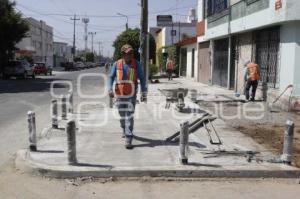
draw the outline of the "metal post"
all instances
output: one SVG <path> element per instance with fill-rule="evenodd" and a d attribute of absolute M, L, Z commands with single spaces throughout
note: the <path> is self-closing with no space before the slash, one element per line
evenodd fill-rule
<path fill-rule="evenodd" d="M 75 16 L 77 15 L 75 13 L 74 18 L 69 19 L 72 20 L 73 20 L 74 24 L 73 39 L 73 45 L 72 50 L 73 60 L 76 54 L 76 21 L 81 20 Z"/>
<path fill-rule="evenodd" d="M 141 25 L 140 40 L 140 61 L 143 68 L 144 76 L 146 79 L 147 81 L 148 79 L 148 75 L 146 74 L 147 68 L 146 70 L 148 60 L 147 59 L 147 52 L 149 49 L 147 43 L 148 25 L 148 0 L 141 0 L 141 22 L 140 27 Z"/>
<path fill-rule="evenodd" d="M 29 145 L 30 151 L 37 151 L 37 147 L 36 130 L 35 113 L 31 111 L 30 110 L 27 114 L 28 118 L 28 122 L 29 136 Z"/>
<path fill-rule="evenodd" d="M 68 104 L 68 113 L 73 114 L 74 110 L 73 109 L 73 93 L 69 93 L 67 96 Z"/>
<path fill-rule="evenodd" d="M 291 163 L 293 147 L 294 128 L 294 122 L 290 120 L 289 119 L 286 123 L 286 128 L 284 134 L 284 140 L 283 153 L 281 158 L 284 164 L 288 164 L 290 165 Z"/>
<path fill-rule="evenodd" d="M 172 40 L 171 38 L 172 42 L 172 46 L 174 43 L 174 38 L 173 34 L 174 28 L 174 23 L 172 21 L 172 25 L 171 36 Z"/>
<path fill-rule="evenodd" d="M 76 152 L 76 129 L 75 120 L 69 120 L 67 123 L 66 130 L 68 146 L 68 153 L 67 151 L 68 157 L 68 163 L 69 165 L 73 165 L 77 163 Z"/>
<path fill-rule="evenodd" d="M 191 90 L 190 91 L 190 95 L 192 102 L 196 102 L 197 100 L 197 90 L 193 89 Z"/>
<path fill-rule="evenodd" d="M 94 53 L 94 35 L 98 34 L 95 32 L 89 32 L 88 34 L 92 36 L 92 44 L 91 49 L 92 47 L 92 53 Z"/>
<path fill-rule="evenodd" d="M 263 101 L 267 101 L 268 90 L 268 86 L 267 82 L 264 81 L 262 84 L 262 85 L 263 90 L 262 88 L 263 95 Z"/>
<path fill-rule="evenodd" d="M 231 87 L 231 80 L 230 82 L 231 76 L 231 62 L 232 58 L 231 56 L 232 50 L 231 46 L 232 48 L 232 37 L 233 36 L 229 35 L 228 42 L 228 59 L 227 72 L 228 70 L 227 79 L 227 89 L 229 90 Z"/>
<path fill-rule="evenodd" d="M 66 120 L 67 118 L 67 105 L 66 100 L 67 102 L 66 97 L 66 95 L 62 95 L 61 105 L 62 107 L 62 115 L 61 115 L 63 120 Z"/>
<path fill-rule="evenodd" d="M 113 102 L 114 98 L 113 97 L 109 97 L 109 107 L 112 108 L 113 108 L 114 103 Z"/>
<path fill-rule="evenodd" d="M 51 115 L 52 119 L 52 128 L 57 129 L 58 129 L 58 109 L 57 100 L 55 99 L 54 98 L 51 102 L 52 107 L 52 111 Z"/>
<path fill-rule="evenodd" d="M 189 122 L 185 122 L 180 125 L 181 130 L 180 133 L 180 146 L 179 144 L 180 152 L 180 163 L 184 165 L 186 165 L 188 162 L 188 153 L 187 155 L 188 149 L 188 144 L 189 128 Z"/>

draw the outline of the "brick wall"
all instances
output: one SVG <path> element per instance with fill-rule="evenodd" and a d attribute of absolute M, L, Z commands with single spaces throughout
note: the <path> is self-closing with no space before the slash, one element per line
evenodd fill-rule
<path fill-rule="evenodd" d="M 205 20 L 202 21 L 197 23 L 196 30 L 197 36 L 201 36 L 205 35 Z"/>

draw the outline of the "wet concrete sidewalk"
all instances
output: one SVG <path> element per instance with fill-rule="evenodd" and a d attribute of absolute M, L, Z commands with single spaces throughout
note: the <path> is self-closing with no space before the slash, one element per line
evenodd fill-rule
<path fill-rule="evenodd" d="M 203 127 L 189 136 L 189 165 L 181 165 L 179 159 L 179 143 L 166 142 L 165 139 L 180 129 L 180 124 L 184 121 L 192 121 L 202 116 L 204 112 L 187 97 L 185 102 L 186 106 L 182 114 L 177 111 L 173 103 L 169 109 L 165 109 L 165 98 L 157 89 L 186 88 L 199 88 L 199 84 L 194 84 L 186 80 L 179 79 L 171 82 L 163 81 L 159 84 L 151 85 L 147 104 L 137 104 L 136 108 L 133 150 L 126 150 L 124 146 L 124 140 L 121 136 L 121 132 L 117 110 L 108 108 L 106 104 L 108 100 L 98 103 L 94 102 L 90 103 L 86 102 L 82 105 L 77 104 L 77 111 L 73 116 L 76 121 L 77 129 L 77 154 L 78 164 L 74 166 L 68 165 L 67 156 L 67 138 L 64 128 L 67 121 L 60 121 L 61 130 L 49 129 L 42 139 L 38 143 L 38 152 L 30 152 L 24 149 L 18 152 L 16 162 L 18 168 L 34 173 L 54 177 L 80 177 L 84 176 L 103 177 L 130 177 L 153 176 L 178 177 L 300 177 L 300 169 L 273 162 L 277 157 L 255 142 L 241 133 L 228 127 L 222 120 L 218 119 L 213 122 L 223 144 L 219 145 L 212 145 L 209 140 L 209 136 Z M 203 87 L 200 91 L 212 94 L 212 89 Z M 213 93 L 223 93 L 222 89 L 217 88 Z M 233 94 L 228 91 L 228 95 Z"/>

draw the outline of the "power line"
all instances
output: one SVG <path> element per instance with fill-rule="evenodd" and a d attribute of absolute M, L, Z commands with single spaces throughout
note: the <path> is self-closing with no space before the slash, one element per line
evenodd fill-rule
<path fill-rule="evenodd" d="M 75 13 L 67 4 L 64 0 L 60 0 L 59 2 L 64 5 L 62 6 L 65 7 L 69 12 L 70 13 Z M 53 0 L 53 1 L 54 1 L 55 0 Z"/>
<path fill-rule="evenodd" d="M 72 14 L 58 13 L 42 13 L 39 11 L 34 10 L 27 7 L 19 3 L 17 5 L 26 9 L 44 16 L 56 16 L 69 17 L 73 16 Z M 79 17 L 99 18 L 120 18 L 123 16 L 115 15 L 95 15 L 91 14 L 93 15 L 76 15 Z M 174 10 L 176 7 L 176 5 L 166 9 L 157 11 L 149 12 L 149 15 L 153 15 L 162 13 L 170 11 L 174 11 Z M 197 5 L 198 4 L 194 4 L 192 5 L 180 7 L 177 7 L 177 10 L 188 9 L 186 8 L 196 7 Z M 136 17 L 141 15 L 137 13 L 138 14 L 129 14 L 126 16 L 131 17 Z"/>
<path fill-rule="evenodd" d="M 60 9 L 64 6 L 61 7 L 60 5 L 59 7 L 55 0 L 50 0 L 50 1 L 56 9 L 64 12 L 64 10 Z M 60 2 L 61 2 L 61 1 L 60 0 Z"/>
<path fill-rule="evenodd" d="M 56 18 L 50 15 L 41 13 L 41 12 L 28 8 L 20 4 L 17 4 L 21 7 L 25 9 L 31 11 L 29 12 L 33 12 L 42 16 L 49 16 L 55 20 L 58 21 L 73 25 L 73 23 L 71 22 Z M 103 26 L 98 25 L 93 25 L 93 23 L 90 27 L 90 28 L 95 30 L 97 31 L 101 31 L 106 32 L 118 30 L 117 28 L 115 29 L 98 29 L 102 27 Z M 66 17 L 70 16 L 72 16 L 74 15 L 64 14 L 60 14 L 58 15 Z M 83 27 L 85 25 L 83 24 L 78 24 Z M 118 27 L 116 26 L 110 26 L 113 27 Z M 18 10 L 20 11 L 19 8 Z M 107 27 L 109 27 L 108 25 Z"/>
<path fill-rule="evenodd" d="M 39 30 L 50 35 L 57 38 L 67 40 L 72 41 L 72 39 L 64 36 L 64 35 L 56 30 L 53 31 L 55 31 L 61 35 L 63 36 L 61 36 L 57 35 L 52 32 L 50 32 L 41 28 L 42 27 L 38 26 L 30 21 L 31 20 L 25 19 L 29 24 L 30 22 L 30 25 L 36 28 L 37 28 L 41 29 Z"/>
<path fill-rule="evenodd" d="M 36 10 L 29 8 L 25 6 L 22 6 L 24 5 L 18 3 L 17 6 L 19 6 L 31 12 L 38 14 L 42 16 L 47 16 L 49 15 L 46 15 Z M 50 17 L 55 20 L 69 24 L 73 24 L 71 22 L 64 20 L 56 18 L 52 16 L 49 16 Z M 18 10 L 21 12 L 22 12 L 19 8 Z"/>

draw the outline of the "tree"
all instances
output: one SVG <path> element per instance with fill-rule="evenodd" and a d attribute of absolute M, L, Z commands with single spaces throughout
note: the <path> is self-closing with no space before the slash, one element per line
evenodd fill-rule
<path fill-rule="evenodd" d="M 74 57 L 73 61 L 74 59 L 74 62 L 82 62 L 83 61 L 82 57 L 78 56 Z"/>
<path fill-rule="evenodd" d="M 95 57 L 94 53 L 87 53 L 86 56 L 86 61 L 89 62 L 94 62 L 95 61 Z"/>
<path fill-rule="evenodd" d="M 128 30 L 121 33 L 116 39 L 113 44 L 114 49 L 115 47 L 114 56 L 114 60 L 117 60 L 121 58 L 121 47 L 125 44 L 130 44 L 134 49 L 135 58 L 138 60 L 140 59 L 140 56 L 138 51 L 140 46 L 140 29 L 136 28 L 137 29 L 128 29 Z M 150 35 L 149 42 L 149 50 L 150 48 L 149 55 L 149 59 L 151 59 L 155 61 L 155 57 L 156 47 L 155 40 L 152 35 Z"/>
<path fill-rule="evenodd" d="M 11 2 L 10 0 L 0 0 L 0 55 L 0 73 L 3 73 L 3 66 L 13 57 L 14 53 L 15 49 L 16 51 L 15 45 L 25 37 L 29 29 L 29 26 L 27 22 L 23 19 L 22 18 L 21 14 L 16 12 L 14 9 L 15 6 L 15 2 Z"/>

